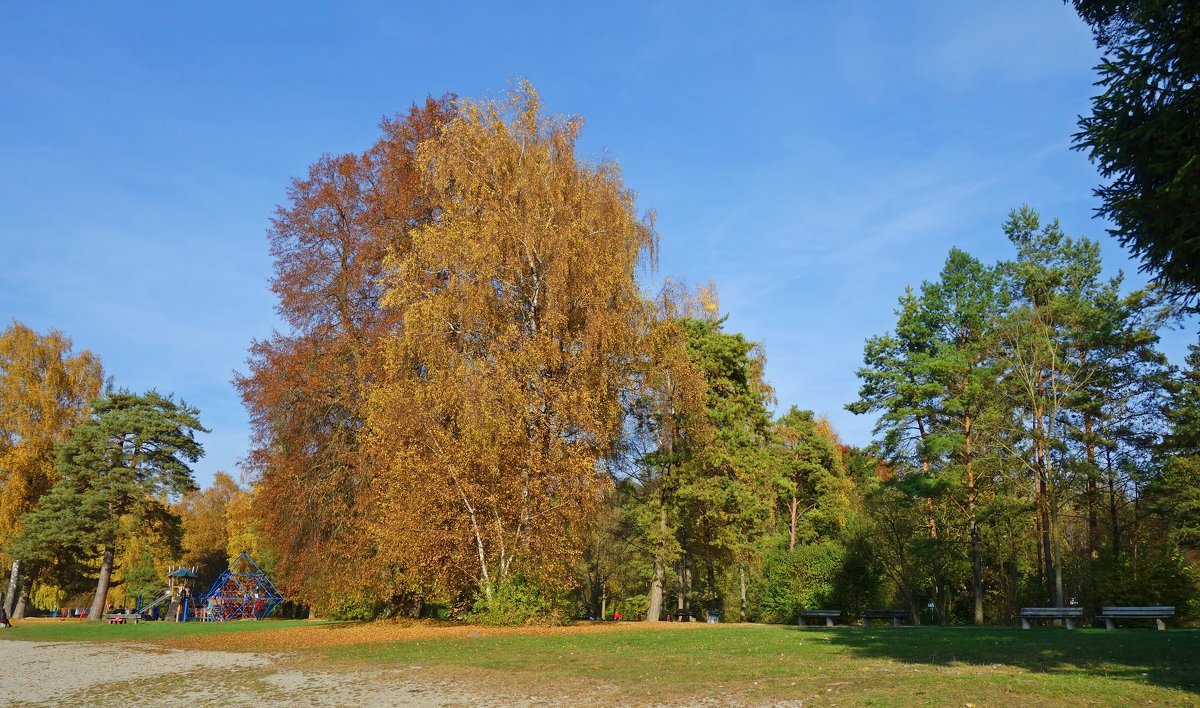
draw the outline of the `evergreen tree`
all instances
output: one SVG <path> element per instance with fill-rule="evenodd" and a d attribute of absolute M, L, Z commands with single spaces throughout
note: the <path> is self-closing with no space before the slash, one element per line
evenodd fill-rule
<path fill-rule="evenodd" d="M 766 442 L 770 421 L 766 406 L 773 393 L 762 377 L 766 360 L 761 348 L 740 334 L 725 333 L 722 328 L 723 319 L 690 319 L 683 321 L 691 357 L 706 378 L 705 417 L 714 434 L 709 444 L 691 450 L 684 464 L 684 480 L 679 490 L 686 553 L 704 563 L 709 609 L 720 606 L 716 576 L 719 563 L 736 562 L 740 573 L 741 617 L 745 618 L 745 565 L 755 541 L 766 529 L 774 504 L 774 492 L 779 486 L 766 454 Z"/>
<path fill-rule="evenodd" d="M 189 466 L 203 455 L 202 445 L 194 439 L 195 432 L 209 432 L 198 422 L 198 409 L 153 391 L 140 395 L 119 391 L 91 403 L 91 415 L 74 429 L 66 442 L 58 448 L 59 481 L 42 499 L 38 509 L 24 517 L 22 533 L 13 546 L 34 557 L 63 564 L 102 556 L 90 618 L 99 619 L 105 606 L 115 557 L 122 538 L 122 522 L 128 519 L 141 534 L 156 535 L 178 552 L 181 537 L 180 520 L 165 500 L 197 489 Z"/>
<path fill-rule="evenodd" d="M 1166 520 L 1172 540 L 1184 547 L 1193 550 L 1200 549 L 1200 344 L 1192 344 L 1189 349 L 1185 368 L 1172 384 L 1169 396 L 1163 408 L 1170 428 L 1158 452 L 1162 469 L 1160 474 L 1149 483 L 1146 494 L 1151 507 Z"/>
<path fill-rule="evenodd" d="M 829 426 L 817 420 L 812 411 L 804 411 L 792 406 L 785 414 L 776 420 L 771 430 L 771 444 L 780 472 L 780 479 L 788 526 L 788 551 L 793 550 L 797 544 L 811 542 L 820 537 L 834 537 L 848 522 L 851 514 L 848 493 L 853 484 L 848 478 L 840 450 L 830 435 L 825 433 Z"/>
<path fill-rule="evenodd" d="M 1008 458 L 1023 465 L 1035 483 L 1040 562 L 1047 594 L 1058 607 L 1063 605 L 1061 533 L 1059 516 L 1072 469 L 1066 462 L 1068 437 L 1066 426 L 1070 402 L 1077 399 L 1095 373 L 1095 363 L 1079 356 L 1079 330 L 1087 325 L 1092 302 L 1098 290 L 1101 265 L 1098 245 L 1089 239 L 1068 237 L 1055 219 L 1043 226 L 1037 212 L 1025 205 L 1011 212 L 1003 230 L 1017 250 L 1016 260 L 1002 264 L 1015 305 L 1000 328 L 1010 430 L 1005 443 Z"/>
<path fill-rule="evenodd" d="M 1110 232 L 1142 260 L 1145 269 L 1155 273 L 1187 300 L 1200 293 L 1200 132 L 1196 117 L 1200 107 L 1200 6 L 1192 0 L 1073 0 L 1075 7 L 1094 30 L 1098 45 L 1106 52 L 1099 69 L 1101 94 L 1093 98 L 1091 115 L 1080 119 L 1080 131 L 1074 137 L 1076 149 L 1085 150 L 1109 182 L 1095 191 L 1104 202 L 1098 212 L 1114 223 Z"/>

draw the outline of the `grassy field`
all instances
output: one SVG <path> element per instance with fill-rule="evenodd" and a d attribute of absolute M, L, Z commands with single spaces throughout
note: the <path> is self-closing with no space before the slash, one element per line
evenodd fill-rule
<path fill-rule="evenodd" d="M 470 626 L 411 623 L 348 624 L 270 621 L 261 623 L 195 624 L 152 623 L 123 627 L 71 622 L 28 622 L 0 634 L 2 639 L 41 641 L 137 641 L 179 648 L 289 652 L 290 660 L 334 670 L 356 671 L 412 667 L 425 676 L 453 679 L 493 695 L 560 699 L 569 702 L 605 703 L 682 702 L 705 698 L 722 703 L 768 703 L 793 699 L 807 704 L 1078 705 L 1146 703 L 1186 705 L 1200 702 L 1200 632 L 1192 630 L 1155 631 L 1146 629 L 1096 630 L 905 627 L 806 629 L 779 626 L 670 624 L 653 627 L 631 623 L 583 625 L 564 628 L 492 630 Z"/>

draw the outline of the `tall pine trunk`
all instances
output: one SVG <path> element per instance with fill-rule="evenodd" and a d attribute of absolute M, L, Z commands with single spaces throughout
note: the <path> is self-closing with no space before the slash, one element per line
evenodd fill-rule
<path fill-rule="evenodd" d="M 89 613 L 89 619 L 97 621 L 102 620 L 114 561 L 114 549 L 111 544 L 106 546 L 95 595 Z"/>
<path fill-rule="evenodd" d="M 1099 552 L 1098 495 L 1096 452 L 1093 436 L 1094 423 L 1091 416 L 1085 416 L 1084 423 L 1084 428 L 1086 440 L 1087 470 L 1087 492 L 1086 496 L 1087 512 L 1088 542 L 1090 557 L 1094 560 L 1099 558 Z"/>
<path fill-rule="evenodd" d="M 1112 465 L 1110 449 L 1106 449 L 1106 462 L 1108 481 L 1109 511 L 1110 521 L 1110 541 L 1112 548 L 1112 555 L 1115 562 L 1120 560 L 1120 532 L 1118 512 L 1118 495 Z M 1114 563 L 1114 569 L 1120 566 Z"/>
<path fill-rule="evenodd" d="M 793 495 L 790 500 L 789 551 L 794 550 L 796 543 L 797 535 L 798 509 L 799 499 Z"/>
<path fill-rule="evenodd" d="M 970 528 L 971 551 L 973 571 L 974 611 L 974 624 L 979 625 L 984 624 L 983 590 L 981 548 L 979 525 L 977 515 L 977 497 L 976 480 L 974 475 L 972 437 L 972 420 L 971 416 L 966 416 L 964 423 L 964 438 L 966 458 L 967 497 Z"/>
<path fill-rule="evenodd" d="M 27 574 L 20 580 L 17 600 L 11 616 L 12 619 L 25 619 L 27 610 L 29 597 L 32 587 L 32 576 Z"/>

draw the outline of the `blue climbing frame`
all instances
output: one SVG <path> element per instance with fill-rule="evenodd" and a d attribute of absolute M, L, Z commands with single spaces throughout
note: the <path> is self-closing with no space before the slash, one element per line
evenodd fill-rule
<path fill-rule="evenodd" d="M 227 570 L 220 575 L 194 609 L 194 616 L 210 621 L 223 621 L 237 619 L 250 619 L 261 620 L 270 614 L 285 599 L 268 577 L 244 550 Z"/>

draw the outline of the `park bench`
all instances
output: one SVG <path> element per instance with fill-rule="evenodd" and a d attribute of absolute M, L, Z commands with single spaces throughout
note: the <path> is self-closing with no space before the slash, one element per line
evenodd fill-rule
<path fill-rule="evenodd" d="M 842 615 L 840 610 L 802 610 L 799 614 L 799 626 L 806 626 L 806 619 L 825 619 L 825 626 L 830 627 L 834 626 L 834 620 Z"/>
<path fill-rule="evenodd" d="M 1042 620 L 1048 619 L 1053 620 L 1064 620 L 1067 629 L 1074 629 L 1074 620 L 1082 617 L 1084 609 L 1076 607 L 1067 607 L 1063 608 L 1053 607 L 1031 607 L 1021 609 L 1019 616 L 1023 629 L 1030 629 L 1030 621 L 1035 619 Z"/>
<path fill-rule="evenodd" d="M 111 624 L 125 624 L 131 619 L 136 625 L 140 620 L 142 615 L 135 613 L 107 613 L 102 616 Z"/>
<path fill-rule="evenodd" d="M 907 610 L 887 609 L 868 609 L 863 612 L 861 619 L 862 626 L 865 627 L 869 626 L 869 620 L 874 619 L 891 619 L 894 627 L 899 627 L 901 619 L 906 619 L 911 618 L 911 612 Z"/>
<path fill-rule="evenodd" d="M 1174 616 L 1175 612 L 1175 606 L 1122 607 L 1116 606 L 1107 606 L 1102 608 L 1099 618 L 1105 620 L 1106 628 L 1110 630 L 1114 629 L 1114 621 L 1121 619 L 1154 619 L 1158 630 L 1165 630 L 1165 620 Z"/>

